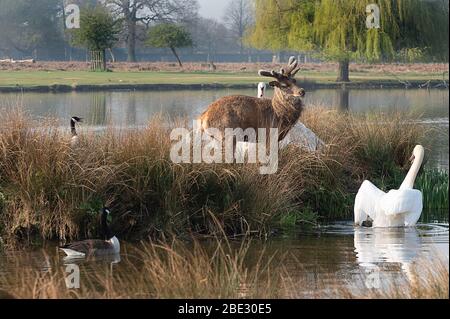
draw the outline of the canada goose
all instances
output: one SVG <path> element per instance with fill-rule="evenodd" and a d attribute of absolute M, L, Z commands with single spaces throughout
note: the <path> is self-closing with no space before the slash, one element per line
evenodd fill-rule
<path fill-rule="evenodd" d="M 70 122 L 71 128 L 72 137 L 71 142 L 71 146 L 73 147 L 78 145 L 79 143 L 79 138 L 76 129 L 76 124 L 78 123 L 82 123 L 83 121 L 83 119 L 78 117 L 72 117 Z"/>
<path fill-rule="evenodd" d="M 414 184 L 418 173 L 422 165 L 425 151 L 423 146 L 419 145 L 414 148 L 413 156 L 411 157 L 412 165 L 404 181 L 398 190 L 392 190 L 386 193 L 379 189 L 369 181 L 365 181 L 362 185 L 356 197 L 355 201 L 354 216 L 355 224 L 359 226 L 364 225 L 370 217 L 372 227 L 411 227 L 415 226 L 421 215 L 423 208 L 423 196 L 421 191 L 414 189 Z"/>
<path fill-rule="evenodd" d="M 73 243 L 60 248 L 68 257 L 78 258 L 82 258 L 92 256 L 100 256 L 118 254 L 120 253 L 120 245 L 119 241 L 109 228 L 108 222 L 108 218 L 110 215 L 110 211 L 107 207 L 102 209 L 101 223 L 104 240 L 87 240 Z"/>

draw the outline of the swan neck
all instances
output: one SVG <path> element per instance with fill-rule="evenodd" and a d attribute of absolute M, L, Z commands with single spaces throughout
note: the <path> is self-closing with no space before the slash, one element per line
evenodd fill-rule
<path fill-rule="evenodd" d="M 400 190 L 408 189 L 412 189 L 414 188 L 414 184 L 421 166 L 423 161 L 423 157 L 422 156 L 418 158 L 417 157 L 410 169 L 405 179 L 400 188 Z"/>

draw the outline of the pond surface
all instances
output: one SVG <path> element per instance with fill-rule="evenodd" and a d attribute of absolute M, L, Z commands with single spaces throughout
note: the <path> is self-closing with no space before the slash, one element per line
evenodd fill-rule
<path fill-rule="evenodd" d="M 109 125 L 124 127 L 135 127 L 145 126 L 150 118 L 158 114 L 164 114 L 174 118 L 194 118 L 201 114 L 209 104 L 221 97 L 233 94 L 255 95 L 257 90 L 224 90 L 184 91 L 133 91 L 50 93 L 0 93 L 0 107 L 12 108 L 17 105 L 23 105 L 28 112 L 35 118 L 49 116 L 61 119 L 62 125 L 73 116 L 85 117 L 86 124 L 96 129 L 101 129 Z M 349 110 L 353 112 L 364 113 L 381 110 L 386 112 L 397 111 L 405 111 L 415 115 L 421 115 L 423 121 L 432 129 L 423 143 L 425 147 L 431 150 L 430 159 L 431 165 L 448 170 L 449 162 L 449 90 L 404 90 L 400 89 L 386 90 L 375 89 L 369 90 L 352 90 L 346 91 L 325 89 L 308 92 L 306 98 L 307 107 L 319 106 Z"/>
<path fill-rule="evenodd" d="M 448 224 L 421 224 L 414 228 L 382 229 L 354 228 L 351 223 L 338 223 L 307 231 L 297 232 L 293 235 L 279 237 L 265 241 L 256 241 L 251 244 L 247 257 L 248 266 L 254 265 L 263 251 L 267 258 L 271 256 L 285 256 L 283 266 L 296 288 L 290 294 L 307 298 L 315 294 L 344 287 L 350 289 L 364 285 L 378 284 L 380 288 L 395 281 L 396 283 L 411 279 L 417 274 L 421 274 L 420 264 L 425 260 L 434 264 L 441 262 L 448 265 L 449 247 L 449 231 Z M 123 242 L 121 256 L 100 258 L 93 260 L 66 260 L 62 255 L 57 253 L 56 244 L 47 244 L 44 249 L 33 251 L 10 251 L 0 255 L 0 277 L 19 273 L 18 285 L 28 282 L 34 282 L 35 278 L 27 270 L 47 272 L 64 269 L 68 265 L 79 265 L 81 277 L 81 285 L 86 284 L 82 280 L 88 275 L 112 273 L 113 278 L 122 278 L 142 262 L 136 257 L 135 251 L 143 247 Z M 375 283 L 368 283 L 366 278 L 375 279 Z M 204 246 L 215 246 L 206 240 Z M 430 269 L 424 269 L 426 275 Z"/>
<path fill-rule="evenodd" d="M 297 231 L 265 241 L 257 241 L 252 244 L 250 254 L 257 256 L 259 251 L 265 250 L 267 254 L 276 252 L 289 254 L 285 267 L 293 279 L 307 276 L 309 282 L 301 287 L 303 296 L 313 293 L 320 283 L 326 283 L 330 274 L 342 282 L 331 281 L 328 285 L 352 284 L 361 273 L 377 274 L 381 279 L 411 277 L 411 265 L 423 259 L 433 262 L 442 257 L 448 266 L 449 244 L 448 214 L 444 212 L 435 216 L 428 213 L 417 228 L 403 229 L 374 229 L 354 228 L 351 223 L 338 223 L 307 231 Z M 134 92 L 127 91 L 84 93 L 50 93 L 0 94 L 0 105 L 10 108 L 22 104 L 34 118 L 50 116 L 67 121 L 73 116 L 85 117 L 88 126 L 98 129 L 111 125 L 123 127 L 143 127 L 151 117 L 160 112 L 175 117 L 195 118 L 212 102 L 220 97 L 232 94 L 255 95 L 253 90 L 209 90 L 198 91 Z M 347 97 L 337 90 L 316 90 L 308 93 L 306 101 L 309 108 L 318 105 L 349 110 L 353 112 L 371 112 L 375 110 L 393 111 L 400 110 L 422 115 L 423 122 L 432 129 L 423 143 L 432 152 L 428 165 L 447 170 L 449 166 L 449 95 L 447 90 L 350 90 Z M 8 275 L 22 269 L 45 271 L 64 266 L 61 256 L 57 253 L 56 244 L 48 244 L 43 250 L 29 251 L 8 251 L 0 254 L 0 275 Z M 130 266 L 126 252 L 136 248 L 133 244 L 123 243 L 123 252 L 119 259 L 78 262 L 82 273 L 100 271 L 108 266 L 116 273 L 126 273 Z"/>

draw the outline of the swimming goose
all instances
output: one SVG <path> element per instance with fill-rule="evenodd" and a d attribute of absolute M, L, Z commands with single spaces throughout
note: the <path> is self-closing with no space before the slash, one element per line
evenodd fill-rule
<path fill-rule="evenodd" d="M 368 221 L 372 223 L 372 227 L 410 227 L 415 226 L 421 215 L 423 208 L 423 199 L 421 191 L 413 189 L 415 180 L 423 162 L 425 149 L 420 145 L 415 147 L 412 158 L 412 165 L 406 177 L 399 190 L 392 190 L 386 193 L 379 189 L 369 181 L 365 181 L 362 185 L 356 197 L 354 211 L 354 220 L 356 225 L 361 226 Z"/>
<path fill-rule="evenodd" d="M 79 143 L 79 138 L 76 129 L 76 124 L 78 123 L 82 123 L 83 121 L 83 119 L 78 117 L 72 117 L 70 122 L 72 137 L 71 142 L 71 146 L 74 147 L 78 145 Z"/>
<path fill-rule="evenodd" d="M 110 215 L 110 210 L 107 208 L 103 208 L 102 213 L 101 223 L 104 239 L 102 240 L 87 240 L 73 243 L 60 248 L 68 257 L 77 258 L 81 258 L 93 256 L 99 256 L 119 254 L 120 252 L 120 245 L 119 241 L 115 235 L 111 231 L 108 224 L 108 218 Z"/>

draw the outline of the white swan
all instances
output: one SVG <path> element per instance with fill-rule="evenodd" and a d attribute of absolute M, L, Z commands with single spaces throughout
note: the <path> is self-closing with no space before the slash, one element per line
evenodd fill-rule
<path fill-rule="evenodd" d="M 291 144 L 293 144 L 301 146 L 312 152 L 318 150 L 326 144 L 322 140 L 317 137 L 315 133 L 304 125 L 304 124 L 299 121 L 289 132 L 287 136 L 280 142 L 280 149 L 284 148 Z"/>
<path fill-rule="evenodd" d="M 354 211 L 354 218 L 355 224 L 360 226 L 370 218 L 372 221 L 372 227 L 410 227 L 415 226 L 421 215 L 423 208 L 423 197 L 421 191 L 413 189 L 416 178 L 424 158 L 424 150 L 423 146 L 419 145 L 415 147 L 412 158 L 413 163 L 406 177 L 399 190 L 392 190 L 387 193 L 383 192 L 370 182 L 366 181 L 363 183 L 356 197 Z"/>
<path fill-rule="evenodd" d="M 258 85 L 258 93 L 257 97 L 260 98 L 264 98 L 266 89 L 266 84 L 264 82 L 260 82 Z"/>

